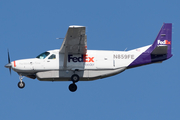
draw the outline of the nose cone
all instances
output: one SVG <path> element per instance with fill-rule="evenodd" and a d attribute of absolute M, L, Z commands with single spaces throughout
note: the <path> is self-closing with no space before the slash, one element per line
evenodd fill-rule
<path fill-rule="evenodd" d="M 9 68 L 10 75 L 11 73 L 12 63 L 9 63 L 4 66 L 7 68 Z"/>
<path fill-rule="evenodd" d="M 4 66 L 7 68 L 11 68 L 13 66 L 11 65 L 13 64 L 9 63 Z"/>

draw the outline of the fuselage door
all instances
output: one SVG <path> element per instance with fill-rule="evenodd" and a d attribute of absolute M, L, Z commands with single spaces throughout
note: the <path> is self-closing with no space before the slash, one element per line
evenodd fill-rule
<path fill-rule="evenodd" d="M 44 60 L 44 69 L 49 70 L 55 70 L 59 69 L 59 55 L 57 54 L 52 54 L 45 59 Z"/>

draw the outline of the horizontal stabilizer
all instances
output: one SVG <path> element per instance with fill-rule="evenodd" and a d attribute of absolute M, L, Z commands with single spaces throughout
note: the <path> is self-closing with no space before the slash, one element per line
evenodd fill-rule
<path fill-rule="evenodd" d="M 167 54 L 168 46 L 166 45 L 158 45 L 160 46 L 156 46 L 156 47 L 152 52 L 151 54 L 156 55 L 160 55 Z"/>

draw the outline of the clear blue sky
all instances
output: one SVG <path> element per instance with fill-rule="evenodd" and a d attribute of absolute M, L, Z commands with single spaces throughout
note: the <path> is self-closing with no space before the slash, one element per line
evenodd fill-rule
<path fill-rule="evenodd" d="M 19 0 L 0 0 L 0 46 L 1 56 L 0 69 L 1 73 L 0 78 L 0 120 L 37 120 L 70 120 L 74 119 L 79 120 L 164 120 L 180 120 L 180 97 L 179 60 L 180 42 L 179 38 L 180 24 L 180 0 L 128 0 L 124 1 L 120 0 L 113 0 L 109 1 L 105 0 L 92 0 L 88 1 L 80 0 L 53 0 L 49 1 L 45 0 L 33 0 L 29 1 Z M 161 27 L 164 22 L 168 22 L 173 23 L 173 57 L 161 64 L 154 64 L 137 68 L 130 69 L 122 73 L 115 76 L 95 81 L 85 82 L 77 82 L 78 89 L 74 94 L 68 90 L 68 85 L 72 82 L 42 82 L 35 79 L 23 78 L 26 85 L 22 90 L 17 87 L 19 80 L 18 74 L 13 71 L 10 76 L 9 70 L 3 67 L 7 62 L 7 48 L 9 48 L 11 61 L 26 58 L 32 58 L 47 50 L 59 49 L 63 40 L 54 39 L 60 37 L 64 37 L 67 31 L 69 25 L 82 25 L 87 27 L 87 31 L 88 49 L 103 50 L 128 50 L 147 45 L 152 44 Z"/>

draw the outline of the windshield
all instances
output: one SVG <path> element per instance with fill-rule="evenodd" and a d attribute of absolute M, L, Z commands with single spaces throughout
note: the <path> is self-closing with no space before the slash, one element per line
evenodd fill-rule
<path fill-rule="evenodd" d="M 49 52 L 45 52 L 41 54 L 36 57 L 37 58 L 41 59 L 45 59 L 50 53 Z"/>

